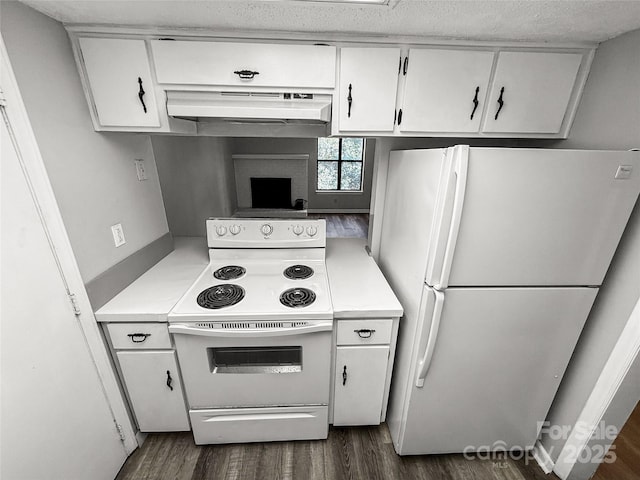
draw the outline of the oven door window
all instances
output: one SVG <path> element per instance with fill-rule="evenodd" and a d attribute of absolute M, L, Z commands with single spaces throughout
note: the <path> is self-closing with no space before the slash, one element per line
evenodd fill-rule
<path fill-rule="evenodd" d="M 274 374 L 297 373 L 302 371 L 302 346 L 263 346 L 261 347 L 231 347 L 207 348 L 207 353 L 211 373 L 218 374 Z"/>

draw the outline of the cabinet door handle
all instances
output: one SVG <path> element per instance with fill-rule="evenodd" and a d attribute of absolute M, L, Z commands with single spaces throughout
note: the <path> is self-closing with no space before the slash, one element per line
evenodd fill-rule
<path fill-rule="evenodd" d="M 343 382 L 343 387 L 346 383 L 347 379 L 347 367 L 345 364 L 343 370 L 342 374 Z"/>
<path fill-rule="evenodd" d="M 499 104 L 499 107 L 497 111 L 496 110 L 495 118 L 493 119 L 497 120 L 500 112 L 504 104 L 503 97 L 504 92 L 505 88 L 503 87 L 502 86 L 500 93 L 497 103 Z"/>
<path fill-rule="evenodd" d="M 244 70 L 234 71 L 235 72 L 233 73 L 238 75 L 240 79 L 246 80 L 248 79 L 252 79 L 256 76 L 260 73 L 258 71 L 254 71 L 243 69 Z"/>
<path fill-rule="evenodd" d="M 351 115 L 352 99 L 352 84 L 349 84 L 348 89 L 348 95 L 347 99 L 348 103 L 348 117 L 349 119 Z"/>
<path fill-rule="evenodd" d="M 398 113 L 397 119 L 397 123 L 399 127 L 400 126 L 402 121 L 402 118 L 403 112 L 401 108 Z"/>
<path fill-rule="evenodd" d="M 149 333 L 135 333 L 126 335 L 130 338 L 133 343 L 141 343 L 145 341 L 151 334 Z"/>
<path fill-rule="evenodd" d="M 173 391 L 172 380 L 173 382 L 172 376 L 171 378 L 170 371 L 168 370 L 165 372 L 167 373 L 167 377 L 166 384 L 169 388 L 172 392 Z"/>
<path fill-rule="evenodd" d="M 375 329 L 358 329 L 353 332 L 357 333 L 360 338 L 370 338 L 375 331 Z"/>
<path fill-rule="evenodd" d="M 407 74 L 408 66 L 408 56 L 406 56 L 404 61 L 403 68 L 403 75 L 405 75 Z"/>
<path fill-rule="evenodd" d="M 479 86 L 477 86 L 475 90 L 475 95 L 473 101 L 474 106 L 472 112 L 470 116 L 470 120 L 473 120 L 474 116 L 475 113 L 479 103 L 478 98 L 479 90 Z"/>
<path fill-rule="evenodd" d="M 142 77 L 138 77 L 139 90 L 138 95 L 140 101 L 142 105 L 144 113 L 147 113 L 147 109 L 143 98 L 146 92 L 144 91 L 143 86 L 143 82 L 141 78 Z"/>

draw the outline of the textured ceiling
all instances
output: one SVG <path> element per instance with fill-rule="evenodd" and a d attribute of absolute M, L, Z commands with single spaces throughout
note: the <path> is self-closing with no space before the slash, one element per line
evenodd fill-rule
<path fill-rule="evenodd" d="M 317 34 L 438 37 L 454 39 L 567 42 L 600 42 L 628 31 L 640 28 L 640 0 L 585 0 L 581 1 L 561 0 L 504 0 L 392 0 L 388 6 L 364 5 L 345 5 L 325 2 L 273 0 L 260 1 L 252 0 L 110 0 L 20 0 L 24 3 L 62 22 L 69 23 L 188 28 L 231 31 L 235 30 L 308 32 Z"/>

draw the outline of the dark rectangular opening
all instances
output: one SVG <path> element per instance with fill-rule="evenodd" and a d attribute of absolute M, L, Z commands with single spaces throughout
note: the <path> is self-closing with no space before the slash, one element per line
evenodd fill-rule
<path fill-rule="evenodd" d="M 291 178 L 257 178 L 251 177 L 251 186 L 252 208 L 283 208 L 292 209 L 291 196 Z"/>
<path fill-rule="evenodd" d="M 263 347 L 231 347 L 207 348 L 211 372 L 220 374 L 225 373 L 231 374 L 256 373 L 296 373 L 302 371 L 302 346 L 277 346 L 271 347 L 265 346 Z"/>

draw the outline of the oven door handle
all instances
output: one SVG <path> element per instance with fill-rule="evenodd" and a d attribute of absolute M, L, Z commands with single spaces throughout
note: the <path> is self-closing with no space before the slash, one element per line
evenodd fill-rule
<path fill-rule="evenodd" d="M 205 328 L 176 324 L 171 324 L 168 328 L 170 333 L 178 334 L 213 337 L 252 337 L 256 336 L 263 337 L 300 335 L 318 332 L 332 331 L 333 327 L 333 321 L 328 321 L 312 325 L 299 327 L 287 328 L 249 329 L 217 329 Z"/>

